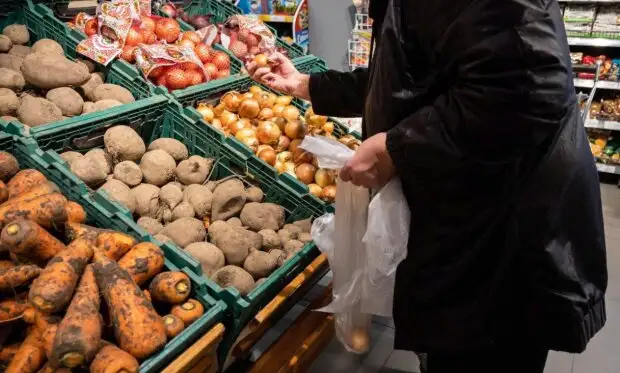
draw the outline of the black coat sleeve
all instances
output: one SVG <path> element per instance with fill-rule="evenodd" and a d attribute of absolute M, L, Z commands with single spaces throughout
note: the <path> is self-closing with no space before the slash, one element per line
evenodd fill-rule
<path fill-rule="evenodd" d="M 321 115 L 344 117 L 357 117 L 362 116 L 364 104 L 364 99 L 366 87 L 368 79 L 368 69 L 364 68 L 359 68 L 351 72 L 341 72 L 333 70 L 329 70 L 325 72 L 310 75 L 309 92 L 314 112 Z"/>
<path fill-rule="evenodd" d="M 448 83 L 428 104 L 409 115 L 387 133 L 387 148 L 399 169 L 442 167 L 462 160 L 482 163 L 498 163 L 509 162 L 538 150 L 556 134 L 575 103 L 575 95 L 570 82 L 572 76 L 565 37 L 557 4 L 553 9 L 519 9 L 516 1 L 496 2 L 488 0 L 475 2 L 452 19 L 441 21 L 431 15 L 425 17 L 436 20 L 434 24 L 428 24 L 419 30 L 421 36 L 435 44 L 438 61 L 443 61 L 453 73 Z"/>

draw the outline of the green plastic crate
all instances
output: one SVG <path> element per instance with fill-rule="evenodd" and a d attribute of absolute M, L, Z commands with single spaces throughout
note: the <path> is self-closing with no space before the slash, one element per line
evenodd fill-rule
<path fill-rule="evenodd" d="M 123 215 L 113 215 L 101 207 L 87 194 L 77 194 L 76 191 L 81 189 L 76 185 L 68 188 L 67 184 L 71 181 L 75 184 L 81 183 L 74 175 L 63 173 L 63 166 L 54 161 L 50 162 L 45 159 L 45 153 L 38 148 L 32 139 L 25 139 L 5 133 L 0 133 L 0 150 L 7 151 L 14 155 L 18 160 L 22 168 L 33 168 L 39 170 L 49 179 L 57 183 L 63 192 L 68 198 L 77 202 L 84 207 L 88 218 L 87 223 L 102 228 L 118 230 L 131 233 L 137 238 L 143 241 L 158 243 L 149 236 L 143 237 L 138 235 L 132 220 Z M 217 323 L 223 321 L 226 314 L 227 305 L 222 301 L 218 301 L 201 290 L 204 286 L 203 279 L 195 275 L 185 263 L 177 261 L 175 265 L 167 256 L 165 263 L 165 269 L 171 271 L 181 271 L 189 275 L 193 288 L 191 297 L 201 302 L 205 308 L 205 314 L 189 326 L 180 334 L 168 342 L 162 351 L 142 362 L 140 366 L 140 372 L 147 373 L 154 373 L 159 372 L 169 363 L 188 348 Z M 64 183 L 58 183 L 59 179 L 64 179 Z"/>
<path fill-rule="evenodd" d="M 292 61 L 297 69 L 298 70 L 303 73 L 310 74 L 323 72 L 328 70 L 326 62 L 322 59 L 313 55 L 307 55 L 296 59 Z"/>

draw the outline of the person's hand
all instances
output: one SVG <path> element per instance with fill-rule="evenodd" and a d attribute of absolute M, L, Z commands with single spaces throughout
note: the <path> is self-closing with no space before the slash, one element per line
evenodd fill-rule
<path fill-rule="evenodd" d="M 395 174 L 395 168 L 386 147 L 386 133 L 382 132 L 373 136 L 362 142 L 361 146 L 356 150 L 355 154 L 340 171 L 340 178 L 344 181 L 349 181 L 358 186 L 363 186 L 370 189 L 378 189 L 385 185 Z"/>
<path fill-rule="evenodd" d="M 279 52 L 275 52 L 269 56 L 269 67 L 258 67 L 254 61 L 249 62 L 246 66 L 249 76 L 256 81 L 263 84 L 274 90 L 308 100 L 309 98 L 309 79 L 308 75 L 302 74 L 298 71 L 290 60 Z"/>

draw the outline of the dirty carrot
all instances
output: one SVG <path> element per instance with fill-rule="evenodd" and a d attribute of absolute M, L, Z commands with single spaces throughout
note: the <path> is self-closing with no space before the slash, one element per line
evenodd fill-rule
<path fill-rule="evenodd" d="M 58 330 L 58 324 L 51 324 L 42 334 L 42 338 L 44 349 L 47 359 L 51 359 L 54 351 L 54 340 L 57 334 Z"/>
<path fill-rule="evenodd" d="M 143 242 L 136 245 L 118 261 L 118 265 L 129 273 L 135 282 L 140 286 L 144 284 L 152 278 L 163 269 L 165 261 L 163 251 L 157 246 L 148 242 Z"/>
<path fill-rule="evenodd" d="M 7 185 L 2 181 L 0 179 L 0 203 L 3 203 L 8 200 L 9 196 L 9 193 Z"/>
<path fill-rule="evenodd" d="M 8 247 L 10 251 L 19 257 L 24 258 L 39 265 L 45 265 L 47 261 L 64 249 L 65 245 L 59 240 L 35 222 L 21 219 L 12 222 L 3 228 L 0 237 L 0 242 Z"/>
<path fill-rule="evenodd" d="M 21 342 L 17 342 L 11 344 L 2 346 L 0 350 L 0 364 L 5 365 L 9 364 L 18 350 L 21 344 Z"/>
<path fill-rule="evenodd" d="M 149 289 L 153 300 L 157 302 L 172 304 L 178 304 L 184 302 L 189 297 L 191 289 L 191 285 L 189 277 L 184 272 L 174 272 L 168 271 L 160 273 L 154 277 L 150 285 Z"/>
<path fill-rule="evenodd" d="M 170 314 L 162 318 L 164 323 L 167 337 L 170 339 L 174 338 L 184 330 L 185 326 L 184 322 L 177 316 Z"/>
<path fill-rule="evenodd" d="M 35 265 L 21 265 L 9 269 L 1 273 L 0 274 L 0 292 L 5 292 L 10 291 L 20 286 L 26 285 L 35 278 L 39 276 L 41 272 L 41 268 Z"/>
<path fill-rule="evenodd" d="M 138 373 L 139 369 L 139 364 L 135 357 L 114 345 L 110 344 L 105 344 L 98 352 L 90 366 L 90 373 Z"/>
<path fill-rule="evenodd" d="M 201 303 L 194 299 L 189 299 L 188 301 L 180 305 L 173 306 L 171 310 L 171 314 L 176 316 L 180 318 L 184 323 L 187 326 L 194 322 L 204 314 L 204 308 Z"/>
<path fill-rule="evenodd" d="M 73 201 L 68 201 L 65 205 L 65 209 L 68 217 L 67 221 L 77 223 L 84 223 L 86 220 L 86 213 L 81 205 Z"/>
<path fill-rule="evenodd" d="M 33 328 L 19 348 L 4 373 L 35 373 L 44 365 L 46 358 L 40 331 L 36 328 Z"/>
<path fill-rule="evenodd" d="M 137 240 L 131 236 L 120 232 L 110 231 L 101 231 L 97 237 L 96 246 L 103 251 L 106 256 L 113 260 L 117 261 L 123 257 L 131 248 L 138 244 Z"/>
<path fill-rule="evenodd" d="M 32 169 L 25 169 L 20 171 L 9 181 L 7 185 L 9 192 L 9 198 L 12 198 L 21 194 L 29 191 L 34 188 L 34 187 L 47 181 L 47 178 L 40 172 L 36 170 Z"/>
<path fill-rule="evenodd" d="M 9 298 L 0 300 L 0 321 L 4 321 L 12 319 L 21 316 L 28 307 L 27 295 L 25 293 L 21 293 L 14 298 Z"/>
<path fill-rule="evenodd" d="M 0 272 L 3 272 L 7 270 L 15 267 L 15 264 L 12 262 L 8 260 L 0 260 Z"/>
<path fill-rule="evenodd" d="M 65 237 L 68 242 L 71 242 L 82 236 L 89 236 L 92 240 L 96 239 L 98 234 L 104 230 L 84 224 L 75 223 L 70 221 L 65 224 Z"/>
<path fill-rule="evenodd" d="M 60 227 L 66 222 L 67 218 L 66 212 L 64 206 L 67 200 L 61 193 L 53 193 L 44 196 L 40 196 L 25 202 L 17 204 L 10 204 L 0 207 L 0 226 L 3 227 L 14 220 L 21 219 L 31 220 L 36 222 L 44 228 L 48 229 L 52 229 Z"/>
<path fill-rule="evenodd" d="M 152 299 L 151 294 L 148 290 L 144 289 L 146 290 L 143 290 L 144 295 L 146 299 L 150 302 L 152 302 Z"/>
<path fill-rule="evenodd" d="M 12 197 L 1 205 L 0 206 L 4 207 L 7 205 L 12 205 L 20 203 L 26 202 L 35 198 L 49 194 L 61 192 L 57 185 L 51 182 L 47 181 L 35 186 L 30 190 L 26 192 L 13 197 Z"/>

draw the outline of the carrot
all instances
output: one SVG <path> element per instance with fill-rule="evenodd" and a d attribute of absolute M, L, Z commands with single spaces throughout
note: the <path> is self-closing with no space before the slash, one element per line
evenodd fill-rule
<path fill-rule="evenodd" d="M 44 349 L 47 359 L 51 359 L 54 352 L 54 340 L 58 332 L 59 325 L 55 324 L 51 324 L 42 334 L 42 338 Z"/>
<path fill-rule="evenodd" d="M 35 265 L 20 265 L 0 273 L 0 292 L 10 291 L 20 286 L 26 285 L 35 278 L 39 276 L 41 272 L 41 268 Z"/>
<path fill-rule="evenodd" d="M 40 172 L 36 170 L 32 169 L 25 169 L 18 172 L 15 176 L 11 178 L 7 185 L 9 190 L 9 199 L 23 193 L 27 192 L 34 188 L 34 187 L 47 181 L 47 178 Z"/>
<path fill-rule="evenodd" d="M 29 294 L 29 298 L 32 304 L 39 310 L 45 313 L 54 313 L 62 310 L 69 304 L 78 281 L 83 272 L 86 265 L 93 256 L 93 248 L 87 240 L 83 238 L 79 238 L 71 243 L 66 248 L 51 259 L 41 273 L 40 277 L 35 280 L 31 286 Z"/>
<path fill-rule="evenodd" d="M 170 339 L 174 338 L 184 330 L 185 326 L 184 322 L 177 316 L 170 314 L 162 318 L 164 323 L 167 337 Z"/>
<path fill-rule="evenodd" d="M 15 253 L 19 258 L 24 258 L 40 265 L 45 265 L 47 261 L 64 249 L 65 245 L 35 222 L 21 219 L 8 224 L 3 228 L 0 237 L 1 243 L 9 247 L 11 252 Z"/>
<path fill-rule="evenodd" d="M 96 282 L 92 265 L 87 265 L 78 287 L 65 316 L 59 325 L 53 345 L 53 353 L 50 359 L 52 366 L 57 367 L 63 366 L 69 368 L 74 368 L 85 363 L 91 362 L 99 349 L 102 332 L 102 320 L 99 313 L 100 305 L 99 289 Z"/>
<path fill-rule="evenodd" d="M 204 313 L 204 308 L 201 303 L 194 299 L 189 299 L 188 301 L 180 305 L 173 306 L 171 310 L 171 314 L 176 316 L 180 318 L 186 326 L 189 325 L 201 317 Z"/>
<path fill-rule="evenodd" d="M 36 311 L 32 305 L 28 305 L 26 309 L 24 311 L 22 315 L 22 320 L 26 323 L 31 325 L 35 324 Z"/>
<path fill-rule="evenodd" d="M 146 299 L 150 302 L 152 302 L 152 299 L 151 294 L 148 290 L 144 289 L 146 290 L 143 290 L 144 295 Z"/>
<path fill-rule="evenodd" d="M 20 293 L 14 298 L 9 298 L 0 300 L 0 321 L 4 321 L 12 319 L 21 316 L 28 307 L 28 303 L 27 298 L 24 293 Z"/>
<path fill-rule="evenodd" d="M 9 364 L 18 350 L 21 344 L 21 342 L 17 342 L 11 344 L 2 346 L 0 350 L 0 364 L 5 365 Z"/>
<path fill-rule="evenodd" d="M 91 237 L 92 239 L 96 239 L 97 235 L 104 230 L 87 225 L 71 222 L 70 221 L 65 224 L 65 237 L 68 242 L 71 242 L 85 235 Z"/>
<path fill-rule="evenodd" d="M 15 267 L 15 266 L 12 261 L 6 260 L 0 260 L 0 273 Z"/>
<path fill-rule="evenodd" d="M 121 348 L 138 359 L 144 359 L 163 348 L 166 343 L 165 327 L 161 318 L 156 312 L 151 303 L 147 301 L 142 290 L 138 287 L 129 274 L 116 263 L 100 252 L 96 252 L 93 267 L 97 282 L 107 306 L 113 325 L 115 336 Z"/>
<path fill-rule="evenodd" d="M 106 344 L 98 352 L 90 366 L 90 373 L 138 373 L 139 369 L 139 363 L 133 356 L 116 346 L 111 344 Z"/>
<path fill-rule="evenodd" d="M 129 273 L 138 286 L 142 285 L 152 278 L 164 268 L 165 259 L 163 251 L 157 246 L 148 242 L 144 242 L 136 245 L 118 261 L 118 265 Z"/>
<path fill-rule="evenodd" d="M 81 205 L 73 201 L 68 201 L 65 205 L 65 209 L 68 217 L 68 221 L 81 224 L 85 222 L 86 218 L 86 213 Z"/>
<path fill-rule="evenodd" d="M 1 205 L 3 207 L 9 205 L 26 202 L 35 198 L 49 194 L 61 192 L 57 185 L 53 183 L 48 181 L 35 186 L 30 190 L 21 194 L 12 197 Z"/>
<path fill-rule="evenodd" d="M 62 316 L 54 315 L 47 314 L 35 309 L 35 317 L 34 315 L 35 322 L 35 326 L 42 332 L 43 332 L 52 326 L 58 324 L 62 320 Z"/>
<path fill-rule="evenodd" d="M 13 358 L 4 373 L 35 373 L 42 367 L 46 360 L 46 358 L 40 331 L 35 327 L 28 335 L 15 354 Z"/>
<path fill-rule="evenodd" d="M 52 367 L 49 363 L 47 363 L 37 372 L 40 373 L 71 373 L 71 371 L 70 369 L 62 368 L 57 369 Z"/>
<path fill-rule="evenodd" d="M 17 204 L 10 204 L 6 206 L 0 207 L 0 225 L 2 227 L 11 222 L 18 219 L 25 219 L 35 221 L 44 228 L 51 229 L 59 227 L 66 222 L 67 218 L 66 212 L 63 207 L 67 200 L 61 193 L 53 193 L 48 195 L 37 197 L 29 201 Z"/>
<path fill-rule="evenodd" d="M 2 181 L 0 179 L 0 203 L 3 203 L 8 200 L 9 196 L 8 188 L 6 184 Z"/>
<path fill-rule="evenodd" d="M 191 289 L 191 285 L 189 277 L 184 272 L 162 272 L 155 276 L 150 285 L 149 290 L 154 301 L 163 303 L 174 304 L 178 304 L 184 302 L 189 297 Z"/>
<path fill-rule="evenodd" d="M 103 231 L 98 234 L 96 244 L 97 248 L 103 250 L 104 254 L 111 259 L 117 261 L 123 257 L 128 251 L 138 243 L 136 239 L 129 235 L 123 233 L 112 231 Z"/>

